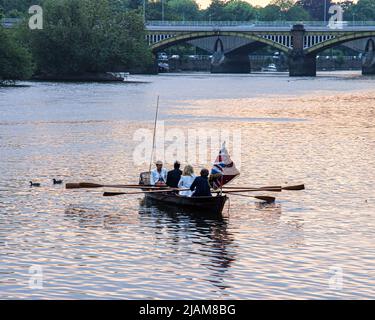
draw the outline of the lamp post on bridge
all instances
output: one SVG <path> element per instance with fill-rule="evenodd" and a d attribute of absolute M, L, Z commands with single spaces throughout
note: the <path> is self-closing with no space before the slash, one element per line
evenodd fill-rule
<path fill-rule="evenodd" d="M 324 0 L 324 23 L 328 22 L 327 21 L 327 0 Z"/>
<path fill-rule="evenodd" d="M 143 18 L 145 24 L 146 22 L 146 0 L 143 0 Z"/>

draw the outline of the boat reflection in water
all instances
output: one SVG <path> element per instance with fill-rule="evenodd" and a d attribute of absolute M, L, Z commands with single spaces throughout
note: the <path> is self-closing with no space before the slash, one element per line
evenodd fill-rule
<path fill-rule="evenodd" d="M 224 284 L 225 273 L 227 272 L 235 260 L 236 245 L 234 243 L 234 236 L 228 230 L 228 217 L 213 215 L 209 215 L 200 213 L 195 210 L 181 209 L 171 206 L 163 204 L 145 198 L 140 201 L 139 215 L 140 225 L 151 225 L 157 240 L 164 241 L 169 240 L 171 247 L 176 253 L 188 250 L 191 255 L 199 255 L 196 259 L 200 263 L 201 267 L 209 269 L 210 277 L 206 278 L 212 285 L 222 290 L 228 289 L 228 285 Z M 209 257 L 207 263 L 201 262 Z"/>

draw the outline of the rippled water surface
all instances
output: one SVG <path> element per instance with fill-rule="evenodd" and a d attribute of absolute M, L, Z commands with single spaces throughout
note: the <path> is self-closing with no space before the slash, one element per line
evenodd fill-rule
<path fill-rule="evenodd" d="M 132 77 L 142 82 L 137 84 L 92 84 L 26 83 L 26 87 L 0 89 L 0 298 L 40 298 L 187 299 L 253 299 L 310 298 L 315 299 L 374 298 L 375 288 L 374 234 L 375 230 L 375 78 L 367 78 L 354 73 L 321 74 L 316 78 L 289 78 L 283 75 L 219 75 L 197 74 Z M 66 191 L 63 186 L 53 186 L 51 180 L 54 176 L 67 182 L 88 181 L 119 183 L 136 183 L 139 172 L 147 169 L 147 165 L 134 163 L 132 153 L 139 142 L 133 140 L 137 129 L 151 129 L 157 94 L 161 96 L 160 117 L 167 129 L 235 129 L 241 132 L 241 176 L 233 183 L 239 185 L 269 185 L 306 183 L 306 191 L 276 193 L 277 201 L 274 206 L 264 206 L 249 198 L 231 196 L 222 219 L 210 219 L 144 202 L 142 195 L 103 198 L 100 189 Z M 29 188 L 28 180 L 42 182 L 41 188 Z M 212 159 L 208 159 L 194 166 L 210 165 Z"/>

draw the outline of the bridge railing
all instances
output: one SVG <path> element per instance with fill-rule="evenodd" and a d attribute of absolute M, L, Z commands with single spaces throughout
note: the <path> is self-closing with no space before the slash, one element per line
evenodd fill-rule
<path fill-rule="evenodd" d="M 263 27 L 288 27 L 292 26 L 296 24 L 303 24 L 309 27 L 320 27 L 324 28 L 329 26 L 328 22 L 320 21 L 159 21 L 153 20 L 155 21 L 146 21 L 146 25 L 155 27 L 160 26 L 160 27 L 177 26 L 184 27 L 182 26 L 191 27 L 219 26 L 226 27 L 244 26 Z M 342 21 L 341 24 L 346 27 L 354 27 L 375 26 L 375 21 Z"/>

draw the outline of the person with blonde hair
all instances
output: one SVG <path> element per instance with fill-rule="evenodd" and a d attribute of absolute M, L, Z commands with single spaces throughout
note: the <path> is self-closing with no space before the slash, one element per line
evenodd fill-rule
<path fill-rule="evenodd" d="M 191 165 L 187 165 L 184 169 L 182 175 L 178 184 L 178 188 L 185 189 L 190 189 L 191 184 L 192 184 L 196 177 L 194 174 L 194 170 L 192 166 Z M 181 191 L 178 193 L 182 196 L 191 197 L 193 192 L 189 190 L 185 191 Z"/>

